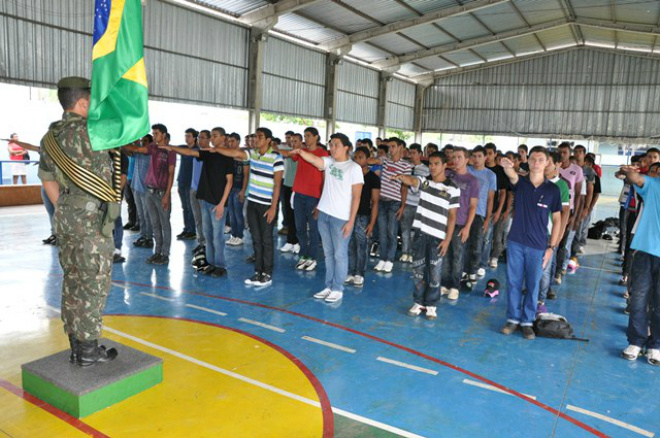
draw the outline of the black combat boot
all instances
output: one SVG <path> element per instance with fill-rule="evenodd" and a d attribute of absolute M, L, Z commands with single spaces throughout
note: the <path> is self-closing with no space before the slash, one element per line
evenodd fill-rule
<path fill-rule="evenodd" d="M 75 335 L 71 334 L 68 335 L 71 352 L 71 353 L 69 357 L 69 362 L 73 364 L 77 362 L 79 354 L 80 342 L 75 337 Z"/>
<path fill-rule="evenodd" d="M 92 341 L 80 341 L 78 358 L 77 359 L 77 365 L 84 367 L 93 366 L 97 364 L 112 361 L 117 357 L 118 353 L 115 348 L 106 349 L 104 346 L 98 346 L 98 340 L 94 340 Z"/>

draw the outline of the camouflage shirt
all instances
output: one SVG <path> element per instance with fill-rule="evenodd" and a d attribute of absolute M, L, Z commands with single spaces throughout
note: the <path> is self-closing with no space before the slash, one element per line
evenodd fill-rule
<path fill-rule="evenodd" d="M 82 167 L 92 172 L 104 180 L 112 187 L 112 161 L 108 151 L 93 151 L 88 135 L 86 118 L 71 112 L 64 112 L 62 120 L 52 123 L 49 128 L 54 134 L 60 147 L 65 154 Z M 68 188 L 70 194 L 92 197 L 72 182 L 61 169 L 57 167 L 54 161 L 45 151 L 44 141 L 42 138 L 38 176 L 43 181 L 58 181 L 61 193 Z"/>

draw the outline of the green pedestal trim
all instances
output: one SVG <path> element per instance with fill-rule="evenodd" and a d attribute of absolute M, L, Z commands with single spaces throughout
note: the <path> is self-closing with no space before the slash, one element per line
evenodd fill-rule
<path fill-rule="evenodd" d="M 23 369 L 22 376 L 23 389 L 30 394 L 77 418 L 85 417 L 126 399 L 162 382 L 163 378 L 163 367 L 161 362 L 151 367 L 110 384 L 106 386 L 79 396 L 66 391 L 34 374 Z"/>

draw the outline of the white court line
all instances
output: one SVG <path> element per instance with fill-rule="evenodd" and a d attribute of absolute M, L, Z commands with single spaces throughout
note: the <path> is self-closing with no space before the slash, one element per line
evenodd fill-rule
<path fill-rule="evenodd" d="M 615 273 L 619 273 L 622 271 L 620 270 L 614 270 L 602 268 L 598 268 L 585 266 L 579 266 L 579 268 L 583 268 L 588 269 L 602 271 Z"/>
<path fill-rule="evenodd" d="M 129 334 L 104 326 L 104 330 L 146 346 L 163 352 L 195 364 L 264 389 L 321 409 L 320 402 L 309 399 L 279 388 L 239 374 L 216 366 L 202 361 L 170 349 L 133 336 Z M 333 407 L 332 411 L 336 414 L 399 435 L 406 438 L 425 438 L 421 436 L 395 427 Z"/>
<path fill-rule="evenodd" d="M 185 304 L 186 307 L 192 308 L 203 311 L 215 314 L 222 316 L 227 316 L 227 313 L 222 312 L 207 308 L 198 306 L 191 304 Z"/>
<path fill-rule="evenodd" d="M 171 302 L 176 300 L 172 299 L 174 298 L 170 298 L 159 296 L 155 294 L 143 292 L 140 292 L 141 295 L 143 295 L 158 299 Z"/>
<path fill-rule="evenodd" d="M 354 353 L 357 351 L 354 349 L 350 348 L 318 339 L 307 336 L 302 336 L 301 339 L 322 345 L 342 351 L 350 353 Z"/>
<path fill-rule="evenodd" d="M 577 407 L 571 405 L 567 405 L 566 409 L 596 418 L 615 425 L 629 430 L 650 438 L 654 437 L 655 433 L 640 428 L 629 424 L 595 412 L 590 411 Z"/>
<path fill-rule="evenodd" d="M 405 368 L 433 375 L 437 375 L 439 372 L 432 370 L 405 363 L 390 359 L 382 357 L 378 357 L 376 360 L 394 365 Z"/>
<path fill-rule="evenodd" d="M 497 392 L 508 395 L 513 396 L 514 394 L 508 392 L 494 386 L 480 382 L 468 379 L 463 379 L 463 383 L 470 385 Z M 526 395 L 528 394 L 522 394 L 533 400 L 536 400 L 536 396 Z"/>
<path fill-rule="evenodd" d="M 266 324 L 256 321 L 244 318 L 239 318 L 238 320 L 242 322 L 250 324 L 264 328 L 275 331 L 280 333 L 284 333 L 286 330 L 281 328 Z"/>

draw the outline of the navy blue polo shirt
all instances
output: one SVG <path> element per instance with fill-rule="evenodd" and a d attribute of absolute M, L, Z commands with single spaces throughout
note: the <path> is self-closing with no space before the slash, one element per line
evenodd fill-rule
<path fill-rule="evenodd" d="M 547 179 L 538 187 L 534 187 L 528 177 L 520 177 L 516 185 L 511 186 L 515 194 L 514 215 L 509 235 L 509 240 L 536 249 L 545 250 L 548 245 L 548 223 L 550 213 L 562 211 L 561 195 L 558 186 Z"/>
<path fill-rule="evenodd" d="M 180 158 L 179 170 L 177 178 L 177 183 L 180 188 L 189 189 L 191 188 L 192 177 L 193 171 L 193 161 L 194 157 L 182 155 Z M 187 146 L 180 146 L 183 148 L 187 148 Z"/>

